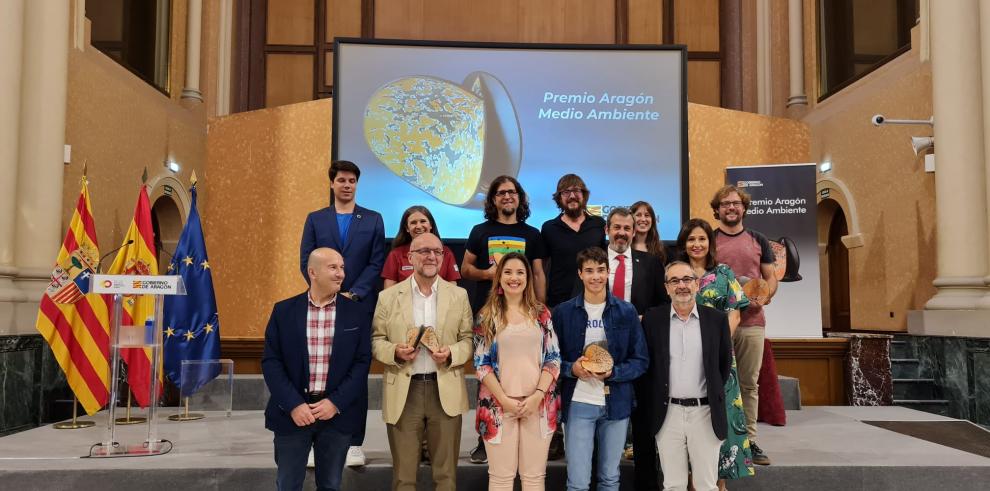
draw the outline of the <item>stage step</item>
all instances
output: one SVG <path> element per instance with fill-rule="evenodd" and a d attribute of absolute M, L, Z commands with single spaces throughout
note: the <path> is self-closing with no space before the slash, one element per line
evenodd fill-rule
<path fill-rule="evenodd" d="M 269 392 L 262 375 L 248 374 L 234 375 L 233 404 L 233 410 L 264 410 L 269 397 Z M 801 400 L 799 380 L 793 377 L 779 376 L 778 378 L 785 410 L 796 410 L 801 409 Z M 371 374 L 368 381 L 369 399 L 369 410 L 380 410 L 382 398 L 382 374 Z M 475 408 L 477 403 L 478 380 L 472 375 L 468 375 L 466 381 L 470 408 Z M 201 397 L 207 397 L 213 401 L 219 400 L 223 385 L 215 381 L 203 387 Z M 219 406 L 210 408 L 218 410 Z"/>
<path fill-rule="evenodd" d="M 906 359 L 915 358 L 914 348 L 907 341 L 896 338 L 891 342 L 890 353 L 891 358 Z"/>
<path fill-rule="evenodd" d="M 928 378 L 914 378 L 912 379 L 893 379 L 893 396 L 895 400 L 929 400 L 936 399 L 936 388 L 934 379 Z"/>
<path fill-rule="evenodd" d="M 944 416 L 950 416 L 950 406 L 948 400 L 940 399 L 910 400 L 911 399 L 896 399 L 893 401 L 895 406 L 901 406 L 907 408 L 939 415 Z"/>
<path fill-rule="evenodd" d="M 920 362 L 920 360 L 915 358 L 905 358 L 901 359 L 897 358 L 891 358 L 891 373 L 893 379 L 901 379 L 918 378 L 922 376 Z"/>

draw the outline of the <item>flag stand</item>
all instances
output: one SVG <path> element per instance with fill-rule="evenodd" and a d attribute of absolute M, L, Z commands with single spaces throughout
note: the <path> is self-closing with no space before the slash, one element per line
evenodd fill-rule
<path fill-rule="evenodd" d="M 73 412 L 71 421 L 57 423 L 52 426 L 56 429 L 80 429 L 95 426 L 95 422 L 91 420 L 77 420 L 78 406 L 78 399 L 74 394 L 73 401 Z"/>
<path fill-rule="evenodd" d="M 141 424 L 146 422 L 147 418 L 138 416 L 133 418 L 131 414 L 132 404 L 132 396 L 130 390 L 128 390 L 128 396 L 126 409 L 126 413 L 124 418 L 117 418 L 114 422 L 118 425 L 126 425 Z"/>
<path fill-rule="evenodd" d="M 184 402 L 184 412 L 180 414 L 170 415 L 167 419 L 171 421 L 180 421 L 178 422 L 187 421 L 198 420 L 204 418 L 204 414 L 200 413 L 189 413 L 189 397 L 185 397 Z"/>

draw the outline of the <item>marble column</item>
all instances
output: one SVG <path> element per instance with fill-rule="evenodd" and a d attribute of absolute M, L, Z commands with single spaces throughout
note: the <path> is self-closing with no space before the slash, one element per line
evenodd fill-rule
<path fill-rule="evenodd" d="M 62 241 L 63 187 L 69 29 L 69 1 L 24 1 L 20 116 L 16 205 L 17 210 L 14 239 L 15 247 L 14 259 L 18 272 L 15 282 L 28 298 L 17 307 L 16 328 L 23 332 L 33 332 L 38 300 L 49 280 L 52 267 Z"/>
<path fill-rule="evenodd" d="M 986 291 L 984 277 L 988 271 L 988 231 L 983 139 L 984 135 L 982 112 L 974 109 L 982 107 L 980 17 L 978 0 L 960 0 L 948 2 L 931 2 L 932 40 L 932 76 L 935 135 L 938 144 L 938 170 L 935 175 L 937 255 L 936 295 L 925 304 L 927 310 L 974 310 Z"/>
<path fill-rule="evenodd" d="M 21 68 L 24 0 L 7 0 L 0 3 L 0 67 L 5 67 L 0 72 L 0 335 L 12 329 L 16 302 L 24 301 L 24 295 L 15 285 L 13 281 L 17 272 L 14 260 L 14 238 L 16 219 L 17 174 L 21 79 Z"/>
<path fill-rule="evenodd" d="M 202 0 L 189 0 L 188 4 L 187 29 L 187 46 L 186 67 L 185 86 L 182 92 L 182 99 L 193 99 L 202 102 L 203 98 L 200 89 L 200 60 L 202 31 L 201 27 L 202 11 Z"/>
<path fill-rule="evenodd" d="M 772 64 L 772 38 L 771 34 L 772 20 L 770 0 L 756 0 L 757 30 L 756 34 L 757 66 L 757 113 L 767 115 L 771 114 L 773 109 L 772 85 L 773 81 Z"/>
<path fill-rule="evenodd" d="M 805 94 L 804 75 L 804 62 L 803 51 L 804 47 L 803 30 L 803 0 L 789 0 L 788 7 L 789 37 L 789 63 L 790 85 L 789 97 L 786 104 L 788 108 L 793 105 L 802 105 L 807 106 L 808 102 Z"/>

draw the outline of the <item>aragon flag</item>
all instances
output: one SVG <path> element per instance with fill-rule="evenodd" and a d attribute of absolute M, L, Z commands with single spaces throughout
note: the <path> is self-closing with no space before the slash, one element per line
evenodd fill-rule
<path fill-rule="evenodd" d="M 220 358 L 219 320 L 212 279 L 211 267 L 209 263 L 199 214 L 197 208 L 197 192 L 195 181 L 190 189 L 191 205 L 188 217 L 169 267 L 169 273 L 182 276 L 187 295 L 166 296 L 164 303 L 164 330 L 163 337 L 165 373 L 179 387 L 183 395 L 191 395 L 219 374 L 219 365 L 208 363 L 189 364 L 187 370 L 182 369 L 182 360 L 206 361 Z"/>
<path fill-rule="evenodd" d="M 80 194 L 61 248 L 58 255 L 50 283 L 41 299 L 36 328 L 51 347 L 54 357 L 65 374 L 69 385 L 87 414 L 94 414 L 107 404 L 109 395 L 109 320 L 111 303 L 109 297 L 90 293 L 90 276 L 94 274 L 100 257 L 86 179 L 84 176 Z"/>
<path fill-rule="evenodd" d="M 149 198 L 146 185 L 142 185 L 140 191 L 133 219 L 123 241 L 124 245 L 117 254 L 107 273 L 117 275 L 157 275 L 158 271 Z M 121 357 L 127 365 L 130 390 L 141 407 L 146 407 L 149 401 L 151 365 L 151 352 L 149 348 L 121 348 Z M 120 325 L 131 325 L 144 326 L 146 320 L 153 317 L 155 312 L 154 297 L 150 295 L 126 295 L 123 300 L 123 313 Z"/>

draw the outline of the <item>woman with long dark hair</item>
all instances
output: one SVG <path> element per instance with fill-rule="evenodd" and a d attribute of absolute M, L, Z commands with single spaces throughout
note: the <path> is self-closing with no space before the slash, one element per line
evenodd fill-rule
<path fill-rule="evenodd" d="M 699 288 L 696 298 L 698 304 L 728 312 L 729 317 L 730 335 L 734 332 L 740 321 L 740 310 L 750 305 L 731 268 L 716 261 L 715 239 L 713 230 L 706 220 L 694 218 L 683 224 L 677 239 L 677 246 L 683 260 L 692 266 L 698 280 Z M 754 475 L 752 453 L 748 439 L 735 359 L 734 354 L 730 374 L 725 384 L 725 399 L 728 421 L 728 435 L 721 447 L 719 459 L 719 489 L 725 489 L 725 481 Z"/>
<path fill-rule="evenodd" d="M 533 283 L 532 267 L 524 254 L 509 251 L 498 262 L 494 282 L 487 301 L 480 311 L 475 329 L 475 349 L 474 361 L 477 377 L 480 382 L 476 418 L 476 428 L 486 447 L 489 467 L 489 490 L 512 490 L 515 476 L 519 474 L 523 491 L 542 491 L 545 485 L 547 454 L 552 436 L 556 428 L 560 403 L 555 388 L 561 362 L 558 343 L 552 326 L 551 313 L 537 298 Z"/>
<path fill-rule="evenodd" d="M 399 229 L 393 241 L 392 249 L 386 259 L 381 275 L 384 280 L 384 288 L 388 288 L 408 278 L 413 272 L 413 267 L 408 258 L 410 244 L 414 238 L 424 233 L 431 233 L 440 237 L 433 215 L 425 206 L 415 205 L 405 210 L 402 216 Z M 444 251 L 439 273 L 440 277 L 446 281 L 455 282 L 461 278 L 458 269 L 455 256 L 448 246 L 443 246 Z"/>
<path fill-rule="evenodd" d="M 658 230 L 658 222 L 656 214 L 652 206 L 647 201 L 638 201 L 630 207 L 634 220 L 634 236 L 632 246 L 633 250 L 647 252 L 657 257 L 663 266 L 667 264 L 667 255 L 663 244 L 660 240 Z"/>

